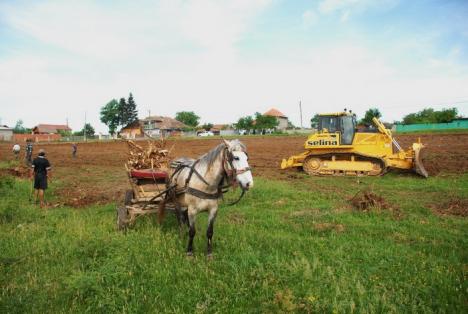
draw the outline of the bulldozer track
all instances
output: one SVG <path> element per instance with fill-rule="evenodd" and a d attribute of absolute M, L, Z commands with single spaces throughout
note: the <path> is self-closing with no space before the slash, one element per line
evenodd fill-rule
<path fill-rule="evenodd" d="M 307 174 L 318 176 L 376 176 L 383 175 L 387 170 L 385 163 L 382 159 L 353 153 L 329 153 L 325 154 L 311 154 L 304 160 L 303 169 Z M 348 164 L 346 168 L 340 168 L 339 164 Z"/>

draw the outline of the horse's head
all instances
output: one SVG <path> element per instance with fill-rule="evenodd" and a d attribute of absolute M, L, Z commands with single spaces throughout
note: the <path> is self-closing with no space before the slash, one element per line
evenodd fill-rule
<path fill-rule="evenodd" d="M 229 175 L 238 182 L 243 190 L 247 190 L 253 187 L 253 178 L 252 173 L 250 167 L 248 163 L 248 156 L 246 152 L 246 146 L 238 140 L 234 140 L 230 141 L 223 140 L 227 148 L 227 164 L 230 169 L 226 169 Z"/>

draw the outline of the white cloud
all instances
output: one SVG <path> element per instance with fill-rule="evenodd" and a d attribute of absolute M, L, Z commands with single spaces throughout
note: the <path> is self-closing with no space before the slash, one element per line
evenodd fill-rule
<path fill-rule="evenodd" d="M 346 22 L 351 15 L 359 14 L 370 9 L 386 9 L 394 7 L 398 4 L 399 0 L 323 0 L 318 4 L 317 8 L 320 13 L 325 15 L 329 14 L 340 13 L 340 22 Z"/>
<path fill-rule="evenodd" d="M 296 47 L 291 45 L 286 56 L 276 55 L 274 50 L 264 52 L 263 58 L 253 63 L 243 58 L 237 45 L 252 28 L 256 18 L 268 5 L 269 1 L 189 1 L 167 0 L 154 4 L 104 7 L 90 1 L 75 2 L 72 6 L 61 1 L 53 1 L 30 7 L 0 7 L 8 26 L 16 29 L 38 43 L 39 49 L 16 47 L 16 51 L 9 56 L 0 56 L 0 95 L 10 103 L 1 109 L 3 123 L 12 124 L 21 117 L 29 127 L 37 123 L 64 123 L 67 116 L 74 129 L 81 128 L 86 110 L 88 120 L 100 131 L 106 131 L 106 127 L 99 123 L 99 108 L 113 97 L 126 97 L 128 92 L 133 92 L 142 116 L 150 109 L 151 113 L 173 116 L 177 111 L 192 110 L 201 116 L 204 122 L 222 123 L 236 121 L 239 117 L 276 107 L 291 117 L 295 124 L 299 124 L 298 101 L 302 100 L 305 118 L 323 110 L 340 110 L 344 107 L 350 108 L 361 114 L 371 105 L 380 107 L 386 120 L 398 119 L 410 110 L 419 110 L 421 105 L 467 98 L 468 70 L 451 71 L 456 64 L 455 60 L 446 58 L 428 61 L 429 74 L 408 76 L 405 69 L 390 64 L 386 58 L 358 41 Z M 318 17 L 315 10 L 303 14 L 303 22 L 311 23 Z"/>
<path fill-rule="evenodd" d="M 308 9 L 310 10 L 306 10 L 302 15 L 302 24 L 304 28 L 308 28 L 316 24 L 318 20 L 318 16 L 315 12 L 314 10 Z"/>

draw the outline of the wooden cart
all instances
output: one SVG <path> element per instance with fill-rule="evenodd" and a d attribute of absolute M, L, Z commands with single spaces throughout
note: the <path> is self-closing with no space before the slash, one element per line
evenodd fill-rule
<path fill-rule="evenodd" d="M 117 226 L 118 230 L 123 230 L 135 223 L 137 217 L 144 215 L 157 213 L 159 209 L 159 204 L 164 198 L 169 176 L 167 171 L 155 169 L 139 169 L 141 170 L 130 169 L 126 168 L 131 188 L 125 192 L 125 196 L 124 205 L 117 208 Z M 172 209 L 169 203 L 167 208 Z"/>

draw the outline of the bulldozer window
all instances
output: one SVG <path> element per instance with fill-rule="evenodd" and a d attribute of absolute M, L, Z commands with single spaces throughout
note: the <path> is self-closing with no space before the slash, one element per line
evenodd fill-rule
<path fill-rule="evenodd" d="M 342 118 L 342 134 L 341 141 L 343 145 L 351 145 L 353 141 L 355 130 L 355 122 L 352 116 L 346 116 Z"/>
<path fill-rule="evenodd" d="M 335 117 L 323 116 L 325 117 L 320 117 L 320 119 L 319 130 L 321 131 L 325 129 L 328 130 L 329 133 L 333 133 L 337 132 L 338 128 L 338 119 L 339 118 Z"/>

